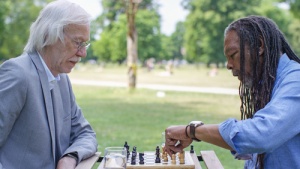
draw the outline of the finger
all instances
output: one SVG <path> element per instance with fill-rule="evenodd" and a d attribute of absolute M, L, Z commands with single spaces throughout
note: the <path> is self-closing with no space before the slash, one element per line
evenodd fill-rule
<path fill-rule="evenodd" d="M 181 149 L 182 145 L 181 147 L 174 146 L 170 146 L 169 149 L 170 149 L 170 153 L 173 154 L 179 152 L 183 151 L 182 150 L 182 147 Z"/>
<path fill-rule="evenodd" d="M 175 144 L 179 141 L 178 140 L 170 139 L 166 139 L 166 140 L 165 144 L 168 145 L 172 146 L 173 145 L 177 145 Z"/>

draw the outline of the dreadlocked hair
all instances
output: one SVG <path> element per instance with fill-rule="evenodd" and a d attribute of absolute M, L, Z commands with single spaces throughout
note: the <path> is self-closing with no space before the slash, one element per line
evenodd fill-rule
<path fill-rule="evenodd" d="M 256 112 L 264 107 L 270 101 L 272 92 L 276 77 L 276 74 L 280 56 L 285 52 L 290 59 L 300 63 L 300 60 L 291 48 L 283 34 L 272 20 L 261 16 L 249 16 L 235 21 L 228 26 L 225 31 L 225 35 L 228 31 L 235 30 L 240 39 L 240 72 L 243 80 L 240 84 L 239 91 L 241 102 L 240 110 L 241 114 L 241 120 L 252 118 Z M 252 72 L 251 86 L 245 86 L 245 64 L 250 64 Z M 260 169 L 264 169 L 264 153 L 258 155 L 257 160 L 257 166 L 259 163 Z M 249 63 L 245 63 L 245 52 L 249 52 L 251 58 Z M 263 56 L 261 59 L 259 52 L 262 46 L 264 50 L 262 54 Z M 244 49 L 248 46 L 249 51 Z"/>

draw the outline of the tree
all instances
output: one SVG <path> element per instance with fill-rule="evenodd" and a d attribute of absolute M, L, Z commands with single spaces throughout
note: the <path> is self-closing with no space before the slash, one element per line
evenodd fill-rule
<path fill-rule="evenodd" d="M 184 22 L 178 22 L 176 25 L 176 27 L 175 32 L 171 34 L 171 41 L 173 45 L 171 46 L 173 47 L 172 50 L 173 59 L 176 58 L 183 59 L 183 55 L 182 53 L 184 41 L 184 33 L 185 31 Z"/>
<path fill-rule="evenodd" d="M 1 0 L 0 3 L 1 7 L 0 12 L 0 27 L 1 31 L 0 54 L 0 59 L 3 60 L 15 57 L 21 54 L 28 38 L 29 34 L 29 29 L 31 24 L 36 18 L 43 5 L 45 5 L 46 0 L 34 0 L 36 1 L 28 0 L 16 0 L 12 1 L 8 0 Z"/>
<path fill-rule="evenodd" d="M 159 16 L 156 10 L 156 5 L 150 0 L 137 1 L 131 0 L 125 0 L 123 1 L 115 0 L 109 1 L 102 1 L 104 11 L 96 21 L 102 31 L 100 35 L 100 39 L 91 45 L 95 55 L 98 55 L 101 60 L 122 62 L 123 60 L 127 60 L 129 79 L 129 87 L 134 88 L 136 84 L 137 64 L 138 60 L 143 60 L 151 56 L 155 56 L 158 48 L 160 48 Z M 138 34 L 141 35 L 138 41 L 137 38 Z M 127 53 L 127 57 L 124 59 L 125 54 Z M 138 46 L 142 46 L 141 50 Z M 136 13 L 139 8 L 137 16 Z M 125 33 L 124 30 L 128 30 Z"/>
<path fill-rule="evenodd" d="M 284 34 L 292 47 L 298 55 L 299 57 L 300 51 L 299 47 L 300 43 L 300 20 L 294 17 L 291 10 L 286 9 L 282 9 L 281 7 L 276 4 L 279 4 L 273 1 L 275 0 L 264 0 L 263 3 L 265 5 L 262 5 L 255 10 L 259 13 L 259 15 L 265 16 L 275 21 L 278 26 L 280 29 Z"/>
<path fill-rule="evenodd" d="M 298 0 L 281 0 L 281 2 L 283 2 L 288 3 L 290 7 L 290 11 L 293 13 L 296 18 L 300 19 L 300 1 Z"/>
<path fill-rule="evenodd" d="M 188 61 L 204 62 L 208 65 L 211 63 L 225 63 L 225 58 L 223 52 L 223 48 L 224 30 L 229 23 L 238 18 L 250 14 L 254 14 L 253 7 L 261 3 L 259 0 L 245 0 L 237 2 L 224 0 L 184 0 L 183 3 L 184 7 L 190 11 L 190 13 L 187 17 L 185 26 L 186 32 L 184 36 L 186 53 L 187 55 L 186 57 Z"/>
<path fill-rule="evenodd" d="M 138 36 L 135 24 L 135 18 L 138 8 L 138 4 L 142 1 L 140 0 L 127 0 L 126 14 L 127 18 L 127 62 L 128 70 L 129 84 L 129 88 L 135 88 L 136 86 L 137 65 L 138 54 L 138 52 L 137 54 L 138 46 Z"/>

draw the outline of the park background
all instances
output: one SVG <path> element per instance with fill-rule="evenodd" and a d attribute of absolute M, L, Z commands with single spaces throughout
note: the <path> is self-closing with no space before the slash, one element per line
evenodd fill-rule
<path fill-rule="evenodd" d="M 144 0 L 139 3 L 135 17 L 135 24 L 138 35 L 136 89 L 128 90 L 128 72 L 126 43 L 127 25 L 126 9 L 130 0 L 99 0 L 98 2 L 102 9 L 98 16 L 94 17 L 91 26 L 91 46 L 88 50 L 88 56 L 77 65 L 70 75 L 77 101 L 84 113 L 96 132 L 99 145 L 98 150 L 103 153 L 104 148 L 110 146 L 123 146 L 126 140 L 131 147 L 136 146 L 139 151 L 151 151 L 162 142 L 161 134 L 168 125 L 186 124 L 193 120 L 201 120 L 207 123 L 219 123 L 228 118 L 235 118 L 240 119 L 238 89 L 239 83 L 226 68 L 226 59 L 223 53 L 223 37 L 225 27 L 235 19 L 250 15 L 260 15 L 268 17 L 274 20 L 285 35 L 296 53 L 300 55 L 300 1 L 294 0 L 181 0 L 181 7 L 187 11 L 186 17 L 177 23 L 173 32 L 167 34 L 161 31 L 162 17 L 159 12 L 161 0 Z M 21 54 L 28 38 L 30 25 L 36 18 L 41 8 L 52 0 L 0 0 L 0 58 L 1 62 Z M 226 150 L 202 142 L 194 144 L 196 152 L 203 150 L 214 150 L 226 169 L 242 168 L 242 161 L 234 160 L 233 156 Z M 233 93 L 217 93 L 208 91 L 219 91 L 219 89 L 234 91 Z M 183 86 L 185 90 L 176 91 Z M 85 0 L 86 4 L 90 0 Z"/>

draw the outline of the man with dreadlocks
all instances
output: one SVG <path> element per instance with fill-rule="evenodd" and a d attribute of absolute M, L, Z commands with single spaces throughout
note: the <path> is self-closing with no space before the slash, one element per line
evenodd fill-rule
<path fill-rule="evenodd" d="M 181 151 L 186 147 L 191 144 L 193 140 L 199 141 L 201 140 L 230 150 L 233 155 L 238 159 L 246 160 L 245 164 L 245 168 L 258 169 L 271 169 L 300 168 L 300 125 L 299 121 L 300 117 L 300 60 L 292 50 L 284 36 L 275 23 L 271 20 L 267 18 L 258 16 L 251 16 L 239 19 L 230 24 L 225 30 L 224 52 L 228 62 L 226 67 L 241 81 L 239 89 L 241 101 L 241 120 L 229 119 L 220 124 L 204 124 L 200 121 L 193 121 L 188 125 L 170 126 L 165 131 L 165 135 L 166 139 L 165 146 L 166 151 L 170 154 Z"/>

